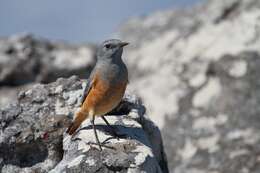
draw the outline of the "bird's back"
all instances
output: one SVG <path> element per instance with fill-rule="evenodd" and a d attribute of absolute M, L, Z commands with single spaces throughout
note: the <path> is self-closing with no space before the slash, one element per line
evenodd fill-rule
<path fill-rule="evenodd" d="M 95 70 L 99 73 L 101 78 L 105 81 L 111 85 L 119 83 L 124 81 L 128 81 L 128 71 L 126 66 L 123 61 L 119 62 L 98 62 L 95 68 Z"/>
<path fill-rule="evenodd" d="M 93 76 L 93 87 L 89 93 L 83 105 L 87 110 L 92 109 L 94 110 L 96 115 L 100 115 L 105 114 L 110 111 L 118 105 L 122 98 L 124 94 L 128 81 L 128 73 L 125 64 L 105 63 L 97 63 L 94 69 L 95 73 L 95 76 Z"/>

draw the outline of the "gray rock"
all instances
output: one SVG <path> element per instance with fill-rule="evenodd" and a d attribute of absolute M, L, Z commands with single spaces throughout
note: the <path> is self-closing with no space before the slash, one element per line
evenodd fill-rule
<path fill-rule="evenodd" d="M 170 169 L 176 172 L 207 172 L 214 171 L 223 173 L 227 172 L 232 173 L 242 173 L 246 172 L 255 173 L 259 172 L 260 168 L 259 156 L 260 148 L 259 149 L 260 137 L 259 114 L 260 110 L 258 105 L 260 100 L 259 79 L 259 72 L 260 58 L 259 53 L 253 52 L 242 52 L 237 55 L 225 55 L 219 60 L 210 64 L 206 73 L 207 77 L 205 82 L 198 88 L 190 86 L 190 93 L 181 99 L 179 103 L 180 108 L 177 114 L 174 114 L 174 118 L 168 116 L 162 129 L 165 142 L 165 147 L 168 156 Z"/>
<path fill-rule="evenodd" d="M 94 46 L 88 45 L 76 46 L 72 46 L 64 43 L 52 42 L 26 34 L 22 35 L 17 35 L 4 39 L 0 39 L 0 86 L 6 85 L 13 86 L 25 84 L 33 82 L 41 82 L 46 83 L 54 81 L 59 77 L 68 77 L 72 75 L 78 75 L 82 77 L 88 77 L 88 74 L 93 66 L 95 62 L 95 50 Z"/>
<path fill-rule="evenodd" d="M 68 77 L 72 75 L 77 75 L 82 78 L 87 78 L 95 62 L 95 45 L 77 45 L 77 46 L 59 42 L 53 42 L 27 34 L 16 35 L 6 38 L 1 38 L 0 41 L 0 106 L 4 106 L 16 99 L 17 99 L 17 95 L 21 89 L 25 89 L 30 87 L 34 83 L 40 82 L 41 83 L 46 83 L 54 81 L 59 77 Z"/>
<path fill-rule="evenodd" d="M 208 0 L 190 9 L 161 12 L 144 17 L 132 19 L 123 26 L 119 34 L 123 39 L 132 41 L 133 47 L 125 52 L 126 60 L 132 74 L 129 88 L 141 97 L 147 109 L 147 113 L 151 118 L 162 130 L 169 162 L 170 171 L 177 173 L 216 173 L 254 173 L 259 172 L 259 133 L 259 120 L 258 115 L 260 111 L 257 105 L 260 101 L 258 96 L 259 84 L 259 74 L 257 66 L 259 66 L 260 42 L 259 36 L 260 30 L 260 15 L 259 11 L 260 5 L 259 0 Z"/>
<path fill-rule="evenodd" d="M 101 153 L 95 144 L 93 131 L 88 121 L 83 124 L 78 134 L 72 138 L 64 133 L 65 130 L 71 120 L 74 113 L 78 108 L 84 85 L 84 82 L 75 77 L 67 79 L 59 79 L 55 82 L 47 85 L 39 84 L 35 85 L 30 89 L 19 93 L 18 100 L 6 107 L 0 110 L 0 171 L 4 173 L 15 172 L 22 172 L 26 173 L 37 172 L 113 172 L 168 172 L 167 161 L 163 150 L 163 146 L 160 131 L 147 117 L 145 113 L 145 109 L 138 98 L 127 94 L 119 106 L 109 114 L 107 118 L 120 134 L 126 136 L 117 140 L 112 136 L 109 130 L 98 117 L 96 120 L 99 138 L 105 144 Z"/>
<path fill-rule="evenodd" d="M 31 83 L 27 84 L 18 86 L 11 86 L 13 87 L 7 86 L 2 86 L 0 89 L 0 107 L 4 107 L 11 103 L 15 100 L 17 100 L 17 98 L 20 92 L 24 90 L 28 90 L 36 83 Z"/>

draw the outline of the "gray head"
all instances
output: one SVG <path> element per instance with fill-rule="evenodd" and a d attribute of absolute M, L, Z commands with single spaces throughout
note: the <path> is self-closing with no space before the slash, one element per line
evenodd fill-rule
<path fill-rule="evenodd" d="M 115 39 L 111 39 L 103 42 L 99 47 L 97 52 L 97 56 L 98 60 L 121 60 L 122 52 L 123 54 L 123 47 L 129 44 L 130 43 L 119 41 L 121 40 Z"/>

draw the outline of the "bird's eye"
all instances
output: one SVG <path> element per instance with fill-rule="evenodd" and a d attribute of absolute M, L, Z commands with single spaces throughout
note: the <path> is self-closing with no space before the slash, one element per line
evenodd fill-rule
<path fill-rule="evenodd" d="M 112 48 L 112 45 L 111 44 L 107 44 L 104 46 L 108 49 Z"/>

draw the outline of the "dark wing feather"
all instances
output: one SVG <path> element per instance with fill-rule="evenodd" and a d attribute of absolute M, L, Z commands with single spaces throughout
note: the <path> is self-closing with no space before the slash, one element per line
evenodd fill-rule
<path fill-rule="evenodd" d="M 91 88 L 91 81 L 88 80 L 87 83 L 86 87 L 84 88 L 82 96 L 80 100 L 81 105 L 82 105 L 86 98 Z"/>
<path fill-rule="evenodd" d="M 93 85 L 93 80 L 94 76 L 93 78 L 94 74 L 93 76 L 94 73 L 94 69 L 90 75 L 89 80 L 88 79 L 87 84 L 83 91 L 83 94 L 80 100 L 81 106 L 83 104 L 85 100 L 89 93 L 89 92 L 91 89 Z"/>

